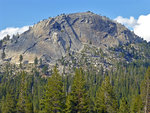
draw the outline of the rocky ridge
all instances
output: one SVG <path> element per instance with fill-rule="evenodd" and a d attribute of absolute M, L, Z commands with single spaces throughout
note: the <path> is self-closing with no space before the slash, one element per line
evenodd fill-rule
<path fill-rule="evenodd" d="M 10 41 L 9 39 L 5 45 L 4 43 L 1 49 L 1 53 L 4 51 L 6 55 L 5 59 L 9 59 L 10 63 L 19 63 L 19 55 L 23 55 L 23 62 L 33 63 L 35 58 L 35 57 L 42 58 L 43 62 L 47 63 L 51 65 L 61 62 L 58 62 L 64 60 L 67 62 L 73 62 L 77 66 L 81 63 L 83 59 L 90 61 L 90 64 L 103 66 L 108 67 L 115 61 L 120 61 L 120 56 L 119 58 L 120 53 L 116 54 L 117 51 L 113 52 L 114 48 L 121 46 L 127 45 L 131 45 L 133 46 L 145 42 L 141 38 L 137 36 L 132 32 L 122 25 L 103 16 L 98 15 L 91 12 L 86 12 L 82 13 L 67 14 L 67 15 L 63 14 L 54 18 L 51 18 L 41 21 L 22 34 L 14 36 Z M 129 61 L 133 60 L 131 56 L 129 59 L 123 58 L 124 61 Z"/>

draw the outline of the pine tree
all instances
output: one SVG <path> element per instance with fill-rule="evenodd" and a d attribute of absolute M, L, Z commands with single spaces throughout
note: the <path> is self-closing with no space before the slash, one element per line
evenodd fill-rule
<path fill-rule="evenodd" d="M 148 68 L 145 75 L 144 79 L 141 84 L 141 95 L 144 106 L 144 111 L 145 113 L 150 112 L 150 67 L 148 67 Z"/>
<path fill-rule="evenodd" d="M 42 66 L 43 62 L 41 58 L 40 57 L 40 62 L 39 60 L 40 66 Z"/>
<path fill-rule="evenodd" d="M 62 81 L 62 77 L 60 76 L 56 67 L 55 67 L 53 71 L 53 73 L 51 77 L 49 79 L 48 77 L 48 82 L 46 86 L 45 93 L 45 94 L 42 99 L 41 102 L 41 108 L 42 112 L 47 113 L 62 113 L 64 109 L 65 101 L 65 95 Z"/>
<path fill-rule="evenodd" d="M 5 111 L 7 106 L 6 107 L 5 97 L 3 96 L 1 100 L 1 112 L 2 112 L 6 113 L 8 111 Z"/>
<path fill-rule="evenodd" d="M 21 84 L 20 89 L 19 96 L 17 104 L 17 112 L 26 113 L 32 113 L 33 112 L 33 108 L 32 103 L 28 94 L 27 93 L 27 82 L 25 76 L 26 78 L 26 74 L 27 73 L 23 72 L 21 74 L 22 79 L 21 80 Z"/>
<path fill-rule="evenodd" d="M 21 77 L 22 77 L 20 89 L 19 96 L 17 104 L 17 111 L 19 112 L 23 112 L 24 113 L 25 111 L 24 107 L 25 109 L 25 95 L 26 87 L 24 86 L 25 84 L 25 74 L 26 73 L 22 72 Z"/>
<path fill-rule="evenodd" d="M 45 65 L 44 66 L 42 69 L 43 74 L 47 74 L 48 67 L 49 66 Z"/>
<path fill-rule="evenodd" d="M 38 63 L 38 58 L 37 57 L 34 59 L 34 63 L 36 67 Z"/>
<path fill-rule="evenodd" d="M 131 113 L 140 113 L 144 110 L 141 109 L 143 109 L 143 105 L 142 100 L 140 95 L 136 96 L 134 96 L 132 100 L 131 107 Z M 146 113 L 147 113 L 147 112 L 146 111 Z"/>
<path fill-rule="evenodd" d="M 12 95 L 8 93 L 7 93 L 6 97 L 7 98 L 3 97 L 2 102 L 2 113 L 15 113 L 16 111 L 15 105 L 15 101 Z"/>
<path fill-rule="evenodd" d="M 19 56 L 20 68 L 22 68 L 22 64 L 21 64 L 23 60 L 23 56 L 21 55 Z"/>
<path fill-rule="evenodd" d="M 23 56 L 21 54 L 19 58 L 20 64 L 22 62 L 23 58 Z"/>
<path fill-rule="evenodd" d="M 75 112 L 74 108 L 75 110 L 74 106 L 75 108 L 73 101 L 71 100 L 73 100 L 71 95 L 69 95 L 71 94 L 67 95 L 66 104 L 66 111 L 65 109 L 66 113 L 72 113 L 73 112 L 74 113 Z"/>
<path fill-rule="evenodd" d="M 66 112 L 69 113 L 88 113 L 89 111 L 89 106 L 88 104 L 89 100 L 86 89 L 85 84 L 85 79 L 83 73 L 81 69 L 77 69 L 75 73 L 75 76 L 74 77 L 72 86 L 70 94 L 67 96 L 66 105 Z"/>
<path fill-rule="evenodd" d="M 33 105 L 30 97 L 26 95 L 25 98 L 25 113 L 33 113 Z"/>
<path fill-rule="evenodd" d="M 95 111 L 98 113 L 117 113 L 118 106 L 115 94 L 114 94 L 112 85 L 110 84 L 110 80 L 108 76 L 107 76 L 103 82 L 102 81 L 102 86 L 100 87 L 99 88 L 96 94 L 95 107 Z"/>
<path fill-rule="evenodd" d="M 130 113 L 129 104 L 128 106 L 127 100 L 123 97 L 120 102 L 119 112 L 117 113 Z"/>

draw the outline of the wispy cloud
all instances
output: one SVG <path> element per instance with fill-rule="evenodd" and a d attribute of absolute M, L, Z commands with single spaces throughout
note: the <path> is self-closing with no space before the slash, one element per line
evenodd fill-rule
<path fill-rule="evenodd" d="M 24 26 L 20 28 L 16 27 L 17 28 L 13 27 L 9 27 L 5 29 L 0 31 L 0 39 L 3 39 L 6 35 L 7 37 L 7 34 L 11 36 L 9 37 L 11 37 L 16 34 L 18 34 L 16 33 L 20 34 L 28 30 L 30 26 Z"/>
<path fill-rule="evenodd" d="M 138 17 L 138 19 L 133 18 L 135 17 L 125 18 L 124 18 L 120 16 L 119 16 L 116 18 L 115 19 L 116 21 L 122 24 L 123 24 L 130 29 L 134 31 L 135 34 L 143 38 L 144 38 L 144 40 L 150 41 L 150 14 L 146 15 L 142 15 Z"/>

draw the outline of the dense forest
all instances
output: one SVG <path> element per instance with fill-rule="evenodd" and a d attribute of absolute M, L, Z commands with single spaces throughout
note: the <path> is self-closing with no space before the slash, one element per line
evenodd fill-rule
<path fill-rule="evenodd" d="M 46 75 L 46 65 L 43 68 L 41 73 L 39 69 L 36 62 L 31 72 L 28 72 L 23 69 L 23 64 L 20 65 L 20 71 L 14 74 L 12 70 L 16 65 L 7 64 L 4 69 L 4 71 L 0 73 L 0 112 L 3 113 L 143 113 L 149 111 L 149 98 L 150 69 L 149 64 L 142 62 L 136 62 L 129 64 L 118 63 L 115 70 L 114 68 L 108 70 L 104 70 L 102 66 L 99 72 L 93 66 L 87 70 L 80 68 L 75 68 L 74 73 L 64 74 L 60 74 L 56 65 L 49 76 L 48 72 Z"/>

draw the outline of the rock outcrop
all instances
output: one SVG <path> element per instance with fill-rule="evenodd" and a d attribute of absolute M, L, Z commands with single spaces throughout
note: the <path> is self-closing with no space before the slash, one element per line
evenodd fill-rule
<path fill-rule="evenodd" d="M 55 63 L 56 60 L 60 59 L 65 56 L 66 56 L 67 52 L 68 51 L 81 52 L 84 47 L 85 44 L 92 45 L 98 48 L 106 48 L 113 47 L 117 46 L 121 44 L 134 43 L 138 43 L 142 41 L 142 39 L 137 36 L 132 32 L 122 25 L 107 18 L 99 15 L 97 15 L 91 12 L 86 12 L 84 13 L 79 13 L 69 14 L 67 15 L 63 14 L 54 18 L 50 18 L 46 20 L 41 21 L 33 26 L 29 30 L 18 36 L 14 36 L 11 40 L 11 41 L 7 43 L 5 48 L 4 49 L 4 50 L 6 54 L 6 59 L 11 59 L 11 62 L 16 63 L 20 62 L 19 61 L 19 57 L 22 53 L 23 57 L 24 62 L 25 61 L 29 61 L 31 63 L 33 62 L 35 57 L 42 58 L 44 62 L 51 63 Z"/>

